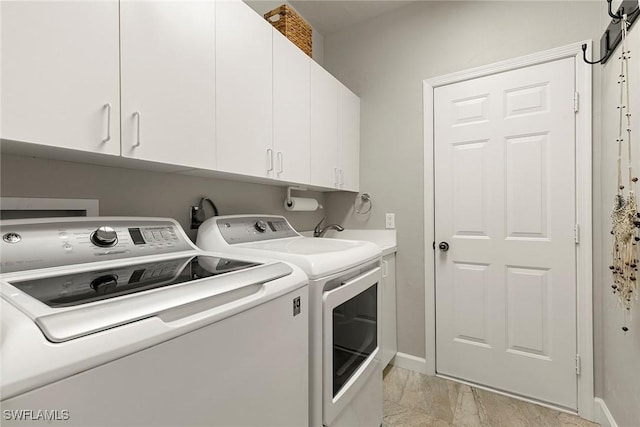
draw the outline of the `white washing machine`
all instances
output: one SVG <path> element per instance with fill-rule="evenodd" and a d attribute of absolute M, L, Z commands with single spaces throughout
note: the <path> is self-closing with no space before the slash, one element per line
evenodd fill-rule
<path fill-rule="evenodd" d="M 298 234 L 283 216 L 258 215 L 213 217 L 200 225 L 196 245 L 202 249 L 222 251 L 239 256 L 262 256 L 289 262 L 299 266 L 309 276 L 310 314 L 310 427 L 323 426 L 376 427 L 382 424 L 382 371 L 379 345 L 381 337 L 378 322 L 380 311 L 381 252 L 378 246 L 368 242 L 304 237 Z"/>
<path fill-rule="evenodd" d="M 0 223 L 1 246 L 0 295 L 2 331 L 0 337 L 1 367 L 0 388 L 3 426 L 58 424 L 68 426 L 301 426 L 308 422 L 308 291 L 306 275 L 296 266 L 255 257 L 203 252 L 195 247 L 175 220 L 162 219 L 102 217 L 96 218 L 10 220 Z"/>

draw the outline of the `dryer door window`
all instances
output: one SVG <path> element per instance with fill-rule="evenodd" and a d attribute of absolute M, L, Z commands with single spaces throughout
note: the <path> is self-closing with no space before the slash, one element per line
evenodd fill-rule
<path fill-rule="evenodd" d="M 333 309 L 333 396 L 335 397 L 348 380 L 377 348 L 377 283 Z"/>

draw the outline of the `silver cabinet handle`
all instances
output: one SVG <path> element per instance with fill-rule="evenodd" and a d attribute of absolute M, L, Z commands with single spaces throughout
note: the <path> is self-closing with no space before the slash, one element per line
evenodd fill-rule
<path fill-rule="evenodd" d="M 281 152 L 277 152 L 277 156 L 279 163 L 279 167 L 278 174 L 284 173 L 283 172 L 284 168 L 283 161 L 283 153 Z"/>
<path fill-rule="evenodd" d="M 269 148 L 268 150 L 267 148 L 268 162 L 269 166 L 267 170 L 267 172 L 273 171 L 274 167 L 273 160 L 273 150 Z"/>
<path fill-rule="evenodd" d="M 111 121 L 111 104 L 109 103 L 105 103 L 107 104 L 104 104 L 103 108 L 107 110 L 107 133 L 106 137 L 102 140 L 102 143 L 106 143 L 110 141 L 111 137 L 110 131 Z"/>
<path fill-rule="evenodd" d="M 136 112 L 133 113 L 133 117 L 137 119 L 137 133 L 136 131 L 137 136 L 136 143 L 132 145 L 133 148 L 138 147 L 141 145 L 140 137 L 141 117 L 140 113 L 136 111 Z"/>

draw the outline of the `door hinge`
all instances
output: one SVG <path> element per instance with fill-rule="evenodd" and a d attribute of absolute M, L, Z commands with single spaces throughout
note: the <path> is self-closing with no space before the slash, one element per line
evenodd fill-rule
<path fill-rule="evenodd" d="M 576 375 L 578 375 L 578 377 L 581 373 L 581 360 L 579 355 L 576 355 Z"/>
<path fill-rule="evenodd" d="M 574 105 L 574 112 L 576 112 L 576 114 L 579 110 L 579 92 L 575 91 L 577 92 L 574 92 L 574 99 L 573 97 Z"/>
<path fill-rule="evenodd" d="M 579 224 L 575 224 L 574 229 L 574 239 L 576 244 L 579 244 L 580 242 L 580 228 Z"/>

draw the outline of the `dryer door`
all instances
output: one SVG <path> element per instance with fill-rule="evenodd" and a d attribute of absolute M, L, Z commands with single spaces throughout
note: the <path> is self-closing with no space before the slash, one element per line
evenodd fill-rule
<path fill-rule="evenodd" d="M 355 397 L 358 392 L 372 375 L 381 375 L 380 352 L 379 347 L 380 335 L 379 328 L 380 308 L 378 290 L 381 277 L 380 267 L 369 271 L 346 282 L 337 288 L 323 293 L 323 420 L 325 425 L 330 425 L 333 421 Z"/>

